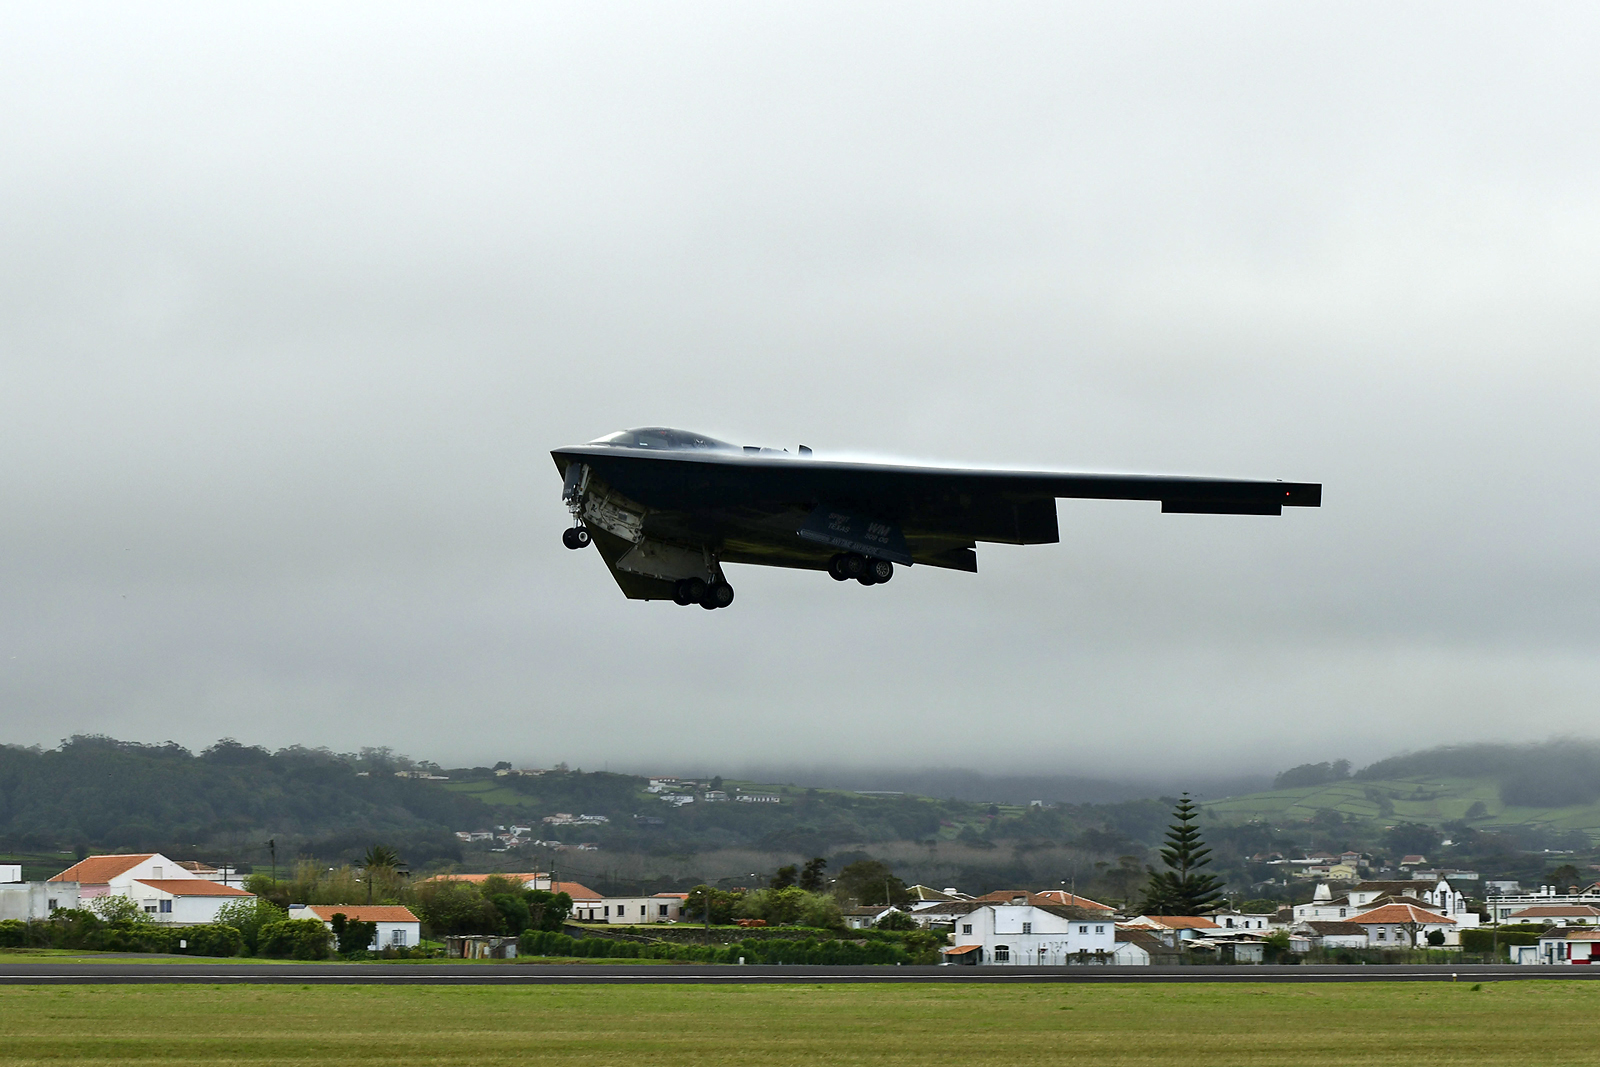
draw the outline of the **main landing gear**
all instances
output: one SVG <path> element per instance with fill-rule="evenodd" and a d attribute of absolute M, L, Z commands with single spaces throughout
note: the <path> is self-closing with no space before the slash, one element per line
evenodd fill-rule
<path fill-rule="evenodd" d="M 728 607 L 734 600 L 734 589 L 726 581 L 718 580 L 708 583 L 699 577 L 676 580 L 673 600 L 682 607 L 697 603 L 707 610 Z"/>
<path fill-rule="evenodd" d="M 592 541 L 592 537 L 589 531 L 582 525 L 564 530 L 562 537 L 563 543 L 566 548 L 575 550 L 584 548 L 590 545 Z"/>
<path fill-rule="evenodd" d="M 893 563 L 887 560 L 875 559 L 856 553 L 840 553 L 831 558 L 828 565 L 828 573 L 837 581 L 846 581 L 853 578 L 863 585 L 867 586 L 886 583 L 893 577 L 894 569 Z"/>

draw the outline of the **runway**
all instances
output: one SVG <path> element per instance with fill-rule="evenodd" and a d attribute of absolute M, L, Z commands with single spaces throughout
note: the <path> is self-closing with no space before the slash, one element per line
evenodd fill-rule
<path fill-rule="evenodd" d="M 1208 982 L 1239 983 L 1420 982 L 1495 982 L 1540 979 L 1581 980 L 1600 979 L 1600 967 L 1557 966 L 1466 965 L 1456 966 L 1201 966 L 1170 967 L 896 967 L 551 965 L 524 963 L 460 965 L 191 963 L 183 962 L 72 961 L 68 962 L 0 961 L 0 985 L 162 984 L 437 985 L 677 984 L 964 983 L 1162 984 Z"/>

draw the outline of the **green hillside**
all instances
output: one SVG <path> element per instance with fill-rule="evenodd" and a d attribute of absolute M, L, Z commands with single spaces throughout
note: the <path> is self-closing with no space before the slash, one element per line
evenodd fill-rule
<path fill-rule="evenodd" d="M 1584 836 L 1589 843 L 1600 843 L 1600 746 L 1585 742 L 1563 741 L 1528 746 L 1476 745 L 1436 749 L 1387 759 L 1348 776 L 1345 764 L 1306 765 L 1279 775 L 1279 789 L 1207 801 L 1203 807 L 1212 820 L 1227 826 L 1255 822 L 1283 825 L 1308 822 L 1323 826 L 1377 827 L 1403 822 L 1465 826 L 1478 833 L 1511 834 L 1524 838 Z M 1325 780 L 1304 782 L 1319 775 Z"/>
<path fill-rule="evenodd" d="M 1366 822 L 1392 822 L 1400 820 L 1438 824 L 1461 821 L 1481 831 L 1496 831 L 1529 828 L 1560 832 L 1581 831 L 1600 844 L 1600 802 L 1549 808 L 1503 804 L 1498 783 L 1486 778 L 1418 777 L 1377 781 L 1351 779 L 1314 786 L 1276 790 L 1205 802 L 1204 810 L 1217 821 L 1231 824 L 1254 821 L 1289 822 L 1310 820 L 1320 812 L 1333 810 L 1351 820 Z"/>

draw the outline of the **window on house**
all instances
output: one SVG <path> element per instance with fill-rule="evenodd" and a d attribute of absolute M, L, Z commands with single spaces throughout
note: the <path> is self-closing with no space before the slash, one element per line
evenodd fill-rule
<path fill-rule="evenodd" d="M 391 931 L 390 938 L 390 945 L 398 947 L 405 947 L 407 943 L 407 939 L 406 930 L 397 928 Z"/>
<path fill-rule="evenodd" d="M 172 912 L 172 900 L 161 900 L 159 903 L 159 913 L 168 914 Z"/>
<path fill-rule="evenodd" d="M 58 898 L 50 898 L 47 902 L 48 910 L 53 911 L 58 909 Z"/>
<path fill-rule="evenodd" d="M 1009 946 L 1003 945 L 997 945 L 994 949 L 994 959 L 996 963 L 1006 963 L 1010 961 L 1010 953 Z"/>
<path fill-rule="evenodd" d="M 1377 933 L 1377 940 L 1382 941 L 1387 940 L 1387 932 L 1383 930 L 1379 930 Z"/>
<path fill-rule="evenodd" d="M 1078 928 L 1078 932 L 1081 934 L 1088 934 L 1088 929 L 1087 925 L 1080 925 Z"/>
<path fill-rule="evenodd" d="M 605 916 L 608 917 L 610 916 L 610 906 L 605 906 L 604 911 Z"/>
<path fill-rule="evenodd" d="M 164 868 L 161 866 L 153 866 L 151 878 L 160 880 L 164 878 Z"/>
<path fill-rule="evenodd" d="M 1230 917 L 1225 920 L 1225 926 L 1228 928 L 1233 928 L 1235 924 L 1234 925 L 1234 920 Z"/>
<path fill-rule="evenodd" d="M 962 933 L 966 935 L 970 935 L 973 930 L 972 924 L 963 924 L 962 929 Z"/>
<path fill-rule="evenodd" d="M 1102 925 L 1097 925 L 1095 928 L 1095 934 L 1103 934 L 1106 928 Z"/>
<path fill-rule="evenodd" d="M 1024 922 L 1022 932 L 1025 934 L 1032 934 L 1032 922 Z"/>
<path fill-rule="evenodd" d="M 155 903 L 145 904 L 143 908 L 144 912 L 148 914 L 157 914 L 157 909 Z"/>
<path fill-rule="evenodd" d="M 663 904 L 658 906 L 658 912 L 659 916 L 664 918 L 669 915 L 669 905 Z"/>
<path fill-rule="evenodd" d="M 1339 917 L 1342 918 L 1346 917 L 1347 909 L 1342 907 L 1339 910 Z"/>

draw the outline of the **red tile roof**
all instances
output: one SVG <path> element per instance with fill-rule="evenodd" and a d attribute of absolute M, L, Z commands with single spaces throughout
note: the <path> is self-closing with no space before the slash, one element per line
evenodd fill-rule
<path fill-rule="evenodd" d="M 244 890 L 203 879 L 134 879 L 135 882 L 175 896 L 220 896 L 237 897 L 254 895 Z"/>
<path fill-rule="evenodd" d="M 1061 890 L 1051 890 L 1040 892 L 1021 890 L 1001 890 L 973 898 L 977 901 L 988 903 L 1009 903 L 1019 897 L 1025 898 L 1024 903 L 1033 905 L 1048 904 L 1074 906 L 1086 909 L 1110 912 L 1114 911 L 1113 907 Z"/>
<path fill-rule="evenodd" d="M 1520 918 L 1549 918 L 1569 916 L 1600 917 L 1600 910 L 1588 905 L 1535 905 L 1511 914 L 1508 918 L 1513 920 Z"/>
<path fill-rule="evenodd" d="M 1413 923 L 1431 925 L 1456 925 L 1455 920 L 1437 913 L 1425 910 L 1409 904 L 1389 904 L 1355 916 L 1347 921 L 1363 925 Z"/>
<path fill-rule="evenodd" d="M 548 880 L 549 874 L 544 872 L 536 873 L 531 872 L 513 873 L 492 872 L 475 874 L 455 873 L 435 875 L 422 880 L 423 882 L 442 881 L 463 881 L 478 884 L 491 877 L 499 877 L 526 883 L 538 880 Z"/>
<path fill-rule="evenodd" d="M 304 909 L 325 922 L 331 922 L 335 914 L 344 914 L 350 921 L 402 923 L 408 923 L 421 921 L 407 907 L 398 905 L 309 905 Z"/>
<path fill-rule="evenodd" d="M 157 854 L 113 854 L 85 858 L 48 880 L 86 884 L 106 884 L 112 878 L 125 873 L 140 863 L 150 859 Z"/>
<path fill-rule="evenodd" d="M 977 950 L 982 946 L 976 945 L 969 945 L 960 947 L 946 948 L 940 950 L 946 955 L 957 955 L 969 953 Z"/>

